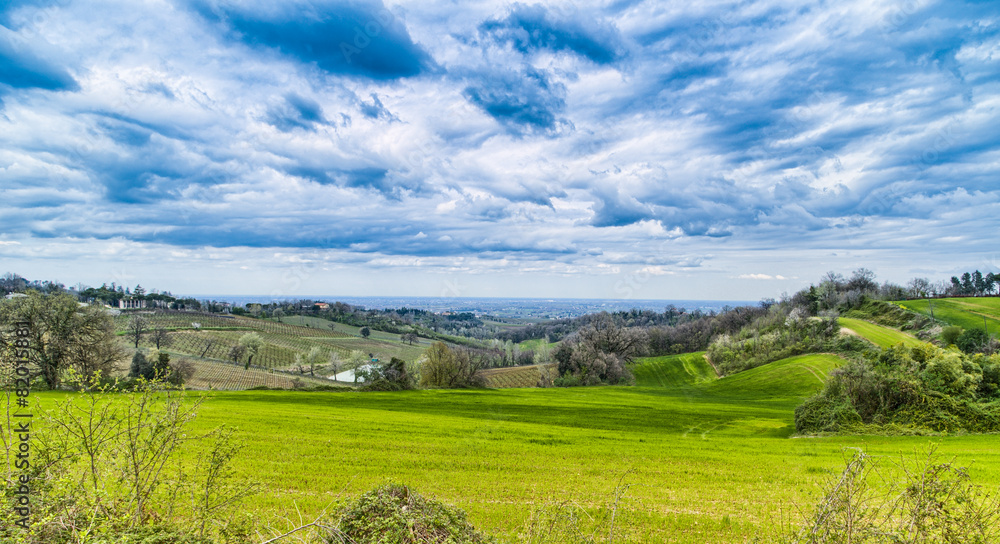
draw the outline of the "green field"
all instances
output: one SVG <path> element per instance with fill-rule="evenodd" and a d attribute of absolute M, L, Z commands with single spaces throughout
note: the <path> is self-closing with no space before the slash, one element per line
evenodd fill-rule
<path fill-rule="evenodd" d="M 910 347 L 916 346 L 925 345 L 926 343 L 910 335 L 891 328 L 875 324 L 859 319 L 840 317 L 838 323 L 878 346 L 884 348 L 891 347 L 900 343 Z"/>
<path fill-rule="evenodd" d="M 968 298 L 924 299 L 895 302 L 900 306 L 930 317 L 933 308 L 933 317 L 948 324 L 960 326 L 965 329 L 982 328 L 986 326 L 990 334 L 994 336 L 1000 336 L 1000 297 L 972 297 Z"/>
<path fill-rule="evenodd" d="M 1000 482 L 1000 450 L 996 436 L 793 438 L 793 411 L 803 398 L 820 390 L 822 376 L 840 362 L 834 355 L 810 355 L 787 359 L 721 379 L 713 379 L 700 354 L 642 360 L 635 368 L 640 386 L 530 389 L 406 391 L 397 393 L 241 392 L 192 393 L 209 395 L 196 422 L 199 431 L 224 424 L 236 425 L 248 445 L 237 463 L 238 476 L 260 480 L 269 490 L 250 499 L 245 508 L 263 514 L 312 518 L 342 492 L 351 497 L 389 480 L 409 484 L 418 491 L 464 508 L 475 525 L 515 543 L 532 511 L 562 504 L 585 509 L 580 522 L 589 528 L 606 519 L 619 477 L 631 469 L 625 481 L 631 484 L 619 507 L 615 542 L 742 543 L 758 532 L 768 533 L 812 507 L 831 471 L 839 471 L 854 446 L 887 460 L 925 451 L 930 442 L 940 444 L 939 452 L 971 467 L 972 478 L 994 490 Z M 66 394 L 42 392 L 35 397 L 46 402 Z"/>

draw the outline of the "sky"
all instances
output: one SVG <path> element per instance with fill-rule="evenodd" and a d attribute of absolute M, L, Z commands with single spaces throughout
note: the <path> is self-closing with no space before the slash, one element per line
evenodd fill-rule
<path fill-rule="evenodd" d="M 749 300 L 796 292 L 830 271 L 874 270 L 880 280 L 944 279 L 967 270 L 1000 271 L 1000 4 L 992 1 L 622 1 L 552 4 L 447 1 L 5 0 L 0 3 L 0 272 L 90 286 L 113 282 L 184 293 L 255 294 L 288 297 L 307 294 Z"/>

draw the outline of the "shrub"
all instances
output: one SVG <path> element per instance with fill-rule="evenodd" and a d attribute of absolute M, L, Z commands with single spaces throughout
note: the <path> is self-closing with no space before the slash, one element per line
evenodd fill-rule
<path fill-rule="evenodd" d="M 963 332 L 962 328 L 958 326 L 947 326 L 942 329 L 940 337 L 945 346 L 948 346 L 954 344 Z"/>
<path fill-rule="evenodd" d="M 869 544 L 884 543 L 907 544 L 984 544 L 997 542 L 1000 537 L 1000 501 L 971 480 L 966 468 L 954 466 L 954 461 L 940 462 L 932 450 L 924 460 L 901 461 L 895 469 L 902 477 L 886 486 L 874 479 L 882 474 L 872 457 L 859 450 L 848 462 L 843 471 L 831 479 L 823 496 L 798 532 L 788 539 L 795 544 Z"/>
<path fill-rule="evenodd" d="M 463 511 L 432 499 L 425 498 L 414 492 L 407 485 L 389 484 L 365 493 L 341 511 L 337 533 L 328 542 L 352 542 L 356 544 L 487 544 L 495 541 L 480 533 L 468 522 Z"/>
<path fill-rule="evenodd" d="M 990 336 L 982 329 L 977 328 L 964 331 L 953 343 L 962 351 L 966 353 L 974 353 L 987 351 L 990 345 Z"/>

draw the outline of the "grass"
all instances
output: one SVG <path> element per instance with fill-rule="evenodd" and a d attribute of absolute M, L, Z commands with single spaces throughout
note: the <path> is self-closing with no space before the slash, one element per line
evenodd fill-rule
<path fill-rule="evenodd" d="M 837 322 L 843 327 L 847 328 L 880 347 L 885 348 L 891 347 L 900 343 L 910 347 L 924 345 L 924 342 L 910 335 L 897 330 L 858 319 L 851 318 L 840 317 Z"/>
<path fill-rule="evenodd" d="M 965 329 L 982 328 L 986 326 L 990 334 L 994 336 L 1000 336 L 1000 297 L 975 297 L 973 298 L 927 299 L 901 301 L 896 303 L 905 308 L 929 316 L 933 307 L 933 317 L 948 324 L 960 326 Z"/>
<path fill-rule="evenodd" d="M 406 483 L 420 493 L 466 509 L 473 525 L 516 543 L 533 509 L 568 501 L 587 510 L 582 523 L 607 517 L 619 476 L 634 468 L 618 514 L 616 542 L 743 543 L 759 532 L 769 533 L 817 500 L 829 472 L 840 470 L 852 447 L 863 447 L 872 455 L 889 459 L 925 451 L 930 441 L 927 437 L 858 437 L 792 438 L 794 407 L 821 387 L 819 378 L 840 362 L 831 355 L 813 355 L 790 358 L 722 379 L 713 379 L 700 354 L 642 360 L 636 367 L 638 387 L 410 391 L 394 393 L 339 393 L 251 391 L 199 393 L 210 397 L 201 408 L 195 432 L 225 424 L 235 425 L 248 445 L 235 466 L 239 477 L 262 481 L 269 492 L 254 496 L 245 506 L 251 511 L 306 518 L 324 509 L 342 490 L 353 497 L 388 481 Z M 1000 453 L 995 436 L 954 436 L 933 438 L 943 456 L 957 456 L 959 464 L 971 465 L 972 478 L 994 490 L 1000 479 Z M 46 404 L 66 393 L 38 393 L 32 397 Z"/>
<path fill-rule="evenodd" d="M 717 375 L 704 356 L 704 352 L 642 359 L 640 364 L 634 366 L 632 370 L 638 386 L 657 387 L 668 387 L 687 386 L 716 379 Z"/>

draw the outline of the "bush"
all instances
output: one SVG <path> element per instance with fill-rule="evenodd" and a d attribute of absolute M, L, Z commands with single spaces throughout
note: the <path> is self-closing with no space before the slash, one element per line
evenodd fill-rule
<path fill-rule="evenodd" d="M 1000 357 L 979 355 L 971 356 L 927 345 L 911 348 L 900 346 L 882 350 L 875 349 L 831 372 L 823 390 L 797 407 L 795 414 L 796 428 L 799 433 L 843 432 L 847 431 L 886 434 L 961 432 L 992 432 L 1000 430 L 1000 405 L 988 403 L 1000 393 Z"/>
<path fill-rule="evenodd" d="M 940 337 L 945 346 L 948 346 L 954 344 L 963 332 L 962 328 L 958 326 L 947 326 L 942 329 Z"/>
<path fill-rule="evenodd" d="M 966 353 L 971 353 L 984 352 L 988 350 L 990 345 L 990 337 L 983 329 L 973 329 L 965 330 L 953 343 L 962 351 Z"/>
<path fill-rule="evenodd" d="M 414 492 L 407 485 L 389 484 L 365 493 L 341 511 L 337 534 L 329 542 L 352 542 L 356 544 L 485 544 L 495 542 L 491 538 L 480 533 L 468 522 L 463 511 L 432 499 L 425 498 Z"/>
<path fill-rule="evenodd" d="M 795 409 L 795 422 L 797 433 L 817 433 L 836 432 L 849 429 L 862 423 L 862 419 L 847 399 L 832 399 L 819 395 L 810 398 Z"/>
<path fill-rule="evenodd" d="M 843 472 L 831 479 L 824 495 L 795 536 L 791 534 L 789 540 L 797 544 L 879 544 L 884 543 L 907 544 L 985 544 L 998 542 L 1000 538 L 1000 500 L 972 482 L 967 470 L 950 462 L 939 462 L 932 449 L 925 459 L 901 462 L 894 470 L 903 476 L 885 486 L 874 478 L 883 474 L 871 457 L 859 450 L 847 463 Z"/>

